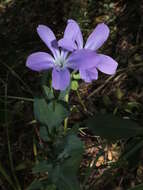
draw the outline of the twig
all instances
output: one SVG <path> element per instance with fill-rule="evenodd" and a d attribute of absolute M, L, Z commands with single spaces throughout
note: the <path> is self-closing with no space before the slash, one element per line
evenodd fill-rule
<path fill-rule="evenodd" d="M 106 84 L 116 76 L 114 75 L 110 76 L 104 83 L 105 84 L 103 84 L 96 89 L 90 94 L 89 95 L 87 98 L 87 99 L 91 98 L 91 97 L 102 89 L 103 89 Z M 132 65 L 127 68 L 120 69 L 115 73 L 126 72 L 128 72 L 126 71 L 132 68 L 135 68 L 139 66 L 143 66 L 143 63 L 139 63 L 139 64 Z"/>
<path fill-rule="evenodd" d="M 103 84 L 93 91 L 87 98 L 88 99 L 89 99 L 95 94 L 101 90 L 103 88 L 104 88 L 105 85 L 112 79 L 113 79 L 114 76 L 110 76 L 104 83 L 105 84 Z"/>
<path fill-rule="evenodd" d="M 5 63 L 1 63 L 11 72 L 11 74 L 17 78 L 27 89 L 27 91 L 31 94 L 33 94 L 29 86 L 22 80 L 18 74 Z"/>
<path fill-rule="evenodd" d="M 11 99 L 20 100 L 33 102 L 35 100 L 33 98 L 29 98 L 21 97 L 11 96 L 7 96 L 8 99 Z M 1 98 L 5 98 L 5 96 L 0 96 Z"/>
<path fill-rule="evenodd" d="M 87 111 L 87 109 L 82 99 L 78 90 L 76 90 L 76 91 L 79 101 L 83 108 L 86 113 Z"/>

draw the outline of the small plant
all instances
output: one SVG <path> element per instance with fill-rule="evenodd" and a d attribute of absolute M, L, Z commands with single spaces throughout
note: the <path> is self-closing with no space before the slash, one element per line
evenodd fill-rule
<path fill-rule="evenodd" d="M 34 112 L 36 120 L 39 122 L 40 126 L 39 131 L 41 142 L 39 145 L 40 153 L 37 157 L 36 165 L 33 169 L 33 173 L 37 174 L 35 179 L 29 187 L 29 190 L 35 189 L 52 190 L 79 190 L 83 188 L 80 184 L 77 176 L 84 150 L 84 144 L 78 136 L 78 130 L 80 126 L 80 123 L 76 123 L 72 126 L 68 126 L 68 118 L 70 115 L 71 108 L 68 102 L 71 89 L 72 90 L 78 90 L 78 82 L 80 78 L 89 83 L 98 79 L 98 70 L 106 74 L 113 75 L 116 71 L 118 65 L 117 62 L 107 55 L 99 54 L 97 51 L 104 43 L 107 39 L 109 35 L 109 27 L 103 23 L 98 25 L 90 35 L 87 40 L 84 47 L 83 44 L 83 38 L 78 24 L 73 20 L 68 20 L 68 22 L 64 33 L 64 37 L 58 41 L 52 31 L 47 26 L 41 25 L 38 26 L 37 31 L 40 37 L 50 50 L 52 54 L 41 52 L 37 52 L 30 55 L 27 59 L 26 66 L 32 70 L 37 71 L 42 73 L 42 78 L 41 83 L 42 93 L 34 99 Z M 94 118 L 89 118 L 81 124 L 89 128 L 96 135 L 111 139 L 126 138 L 137 135 L 142 133 L 142 130 L 132 122 L 127 120 L 117 118 L 112 115 L 101 115 Z"/>

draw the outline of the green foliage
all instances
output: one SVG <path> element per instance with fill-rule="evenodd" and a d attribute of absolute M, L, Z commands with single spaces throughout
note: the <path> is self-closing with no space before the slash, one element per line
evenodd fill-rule
<path fill-rule="evenodd" d="M 44 150 L 44 158 L 41 157 L 39 162 L 32 170 L 34 174 L 44 175 L 45 176 L 44 180 L 42 179 L 34 181 L 29 187 L 29 190 L 33 189 L 38 186 L 39 189 L 48 189 L 52 190 L 56 189 L 61 190 L 79 190 L 80 186 L 78 181 L 77 174 L 80 164 L 82 158 L 83 148 L 83 144 L 80 139 L 76 136 L 78 130 L 68 130 L 66 134 L 65 131 L 61 126 L 62 122 L 68 117 L 69 113 L 68 105 L 67 103 L 68 99 L 69 89 L 63 92 L 55 91 L 51 88 L 47 86 L 48 83 L 50 87 L 50 77 L 49 73 L 44 73 L 42 80 L 42 85 L 43 93 L 44 97 L 36 97 L 34 100 L 34 114 L 37 121 L 41 124 L 40 129 L 40 136 L 43 141 L 48 144 L 48 148 Z M 71 84 L 70 88 L 72 87 L 73 90 L 77 90 L 78 86 L 78 83 L 75 79 Z"/>
<path fill-rule="evenodd" d="M 127 160 L 128 161 L 128 165 L 130 168 L 134 168 L 137 167 L 138 162 L 139 164 L 140 159 L 140 155 L 142 147 L 143 141 L 142 143 L 142 138 L 136 137 L 138 138 L 132 138 L 129 140 L 128 141 L 125 145 L 124 147 L 124 151 L 122 153 L 121 158 L 122 160 L 122 158 Z M 139 145 L 141 144 L 141 146 L 137 146 Z"/>
<path fill-rule="evenodd" d="M 34 180 L 27 189 L 28 190 L 42 190 L 43 188 L 42 182 L 35 180 Z"/>
<path fill-rule="evenodd" d="M 40 122 L 43 125 L 47 126 L 49 130 L 50 131 L 51 131 L 53 127 L 59 126 L 63 120 L 67 117 L 69 113 L 67 105 L 63 102 L 57 101 L 52 101 L 48 103 L 47 103 L 45 99 L 41 97 L 36 97 L 34 100 L 34 112 L 36 120 Z"/>
<path fill-rule="evenodd" d="M 53 178 L 54 182 L 57 186 L 59 190 L 67 190 L 65 189 L 74 190 L 79 190 L 80 188 L 79 183 L 77 178 L 77 174 L 80 164 L 82 156 L 83 150 L 83 144 L 79 138 L 75 135 L 72 134 L 72 135 L 67 136 L 64 140 L 64 147 L 63 151 L 59 154 L 58 159 L 60 162 L 56 167 L 53 173 Z"/>
<path fill-rule="evenodd" d="M 57 190 L 56 186 L 54 185 L 47 185 L 46 181 L 42 182 L 44 181 L 38 181 L 34 180 L 30 185 L 27 190 Z"/>
<path fill-rule="evenodd" d="M 91 118 L 86 121 L 86 127 L 88 127 L 96 136 L 100 136 L 109 139 L 118 139 L 127 138 L 143 134 L 143 128 L 139 127 L 140 126 L 136 123 L 130 120 L 120 118 L 110 114 L 106 114 L 104 115 L 100 114 L 95 117 Z"/>
<path fill-rule="evenodd" d="M 40 137 L 41 137 L 43 141 L 48 142 L 50 140 L 49 137 L 47 127 L 43 126 L 41 126 L 40 129 Z"/>
<path fill-rule="evenodd" d="M 82 144 L 80 141 L 80 140 L 73 136 L 71 136 L 67 145 L 64 150 L 61 154 L 62 158 L 65 157 L 65 160 L 58 165 L 56 167 L 53 173 L 53 178 L 54 182 L 57 186 L 59 190 L 67 190 L 65 189 L 74 190 L 79 190 L 80 188 L 79 183 L 77 177 L 77 172 L 79 168 L 82 155 L 82 151 L 83 149 Z M 71 145 L 69 145 L 70 141 L 70 140 L 75 140 L 75 143 L 72 141 Z M 76 144 L 77 143 L 79 144 Z"/>
<path fill-rule="evenodd" d="M 45 160 L 40 162 L 32 169 L 32 170 L 33 173 L 37 173 L 50 172 L 52 171 L 52 165 L 50 164 Z"/>
<path fill-rule="evenodd" d="M 83 144 L 81 140 L 75 135 L 74 134 L 70 134 L 63 138 L 61 138 L 61 143 L 59 144 L 58 151 L 59 153 L 55 159 L 51 160 L 48 160 L 50 159 L 40 161 L 33 169 L 33 173 L 41 173 L 47 175 L 47 179 L 45 180 L 35 181 L 29 186 L 28 190 L 31 190 L 38 186 L 38 188 L 43 188 L 47 189 L 47 185 L 54 188 L 56 186 L 58 190 L 68 190 L 66 189 L 73 190 L 80 190 L 80 186 L 78 181 L 77 174 L 80 164 L 82 158 L 83 148 Z M 56 152 L 57 147 L 53 147 Z"/>
<path fill-rule="evenodd" d="M 43 90 L 44 94 L 48 101 L 55 99 L 54 98 L 53 89 L 48 87 L 49 86 L 43 85 Z"/>

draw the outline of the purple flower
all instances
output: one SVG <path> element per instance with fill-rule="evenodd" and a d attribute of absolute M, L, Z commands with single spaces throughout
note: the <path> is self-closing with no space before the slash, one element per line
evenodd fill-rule
<path fill-rule="evenodd" d="M 56 38 L 54 34 L 49 27 L 43 25 L 39 25 L 37 29 L 37 31 L 40 37 L 43 41 L 48 47 L 51 51 L 52 55 L 48 54 L 50 53 L 41 52 L 37 52 L 32 54 L 27 58 L 26 65 L 29 68 L 34 71 L 43 71 L 47 70 L 52 69 L 52 85 L 54 89 L 59 90 L 64 90 L 69 86 L 70 82 L 70 73 L 69 68 L 74 69 L 77 69 L 77 67 L 75 68 L 74 65 L 76 64 L 70 64 L 69 60 L 67 59 L 72 58 L 72 53 L 70 57 L 67 50 L 59 49 L 58 44 L 56 40 Z M 74 34 L 74 29 L 70 32 L 69 37 L 70 35 L 73 36 Z M 71 45 L 73 44 L 68 44 Z"/>
<path fill-rule="evenodd" d="M 80 30 L 80 28 L 76 21 L 72 20 L 68 20 L 68 23 L 65 31 L 64 36 L 61 40 L 58 41 L 58 45 L 63 48 L 69 51 L 73 51 L 76 50 L 69 59 L 69 60 L 71 64 L 74 68 L 77 66 L 79 70 L 81 78 L 86 82 L 91 82 L 92 80 L 96 80 L 98 77 L 98 73 L 97 69 L 106 74 L 110 75 L 115 74 L 118 64 L 117 62 L 107 55 L 99 54 L 96 52 L 104 43 L 107 39 L 109 35 L 109 30 L 108 26 L 103 23 L 98 25 L 90 35 L 87 40 L 84 47 L 83 46 L 83 39 L 82 34 Z M 70 32 L 70 31 L 75 31 L 71 33 Z"/>

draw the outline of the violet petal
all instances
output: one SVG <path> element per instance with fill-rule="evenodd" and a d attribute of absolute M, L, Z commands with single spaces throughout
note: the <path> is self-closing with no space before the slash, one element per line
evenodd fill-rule
<path fill-rule="evenodd" d="M 85 49 L 97 50 L 98 49 L 102 46 L 107 39 L 109 35 L 109 30 L 108 26 L 103 23 L 102 24 L 98 24 L 94 30 L 90 35 L 87 40 L 86 44 L 85 45 Z"/>
<path fill-rule="evenodd" d="M 40 71 L 47 70 L 53 67 L 53 58 L 50 54 L 43 52 L 38 52 L 34 53 L 29 56 L 28 57 L 26 62 L 26 66 L 32 70 L 35 71 Z"/>
<path fill-rule="evenodd" d="M 85 69 L 80 69 L 79 73 L 80 71 L 80 76 L 84 81 L 89 83 L 90 82 L 93 80 L 97 80 L 98 78 L 98 72 L 96 68 L 94 67 L 95 68 Z"/>
<path fill-rule="evenodd" d="M 78 48 L 79 49 L 81 49 L 83 46 L 83 38 L 81 33 L 80 28 L 77 22 L 71 19 L 69 19 L 64 33 L 64 37 L 60 40 L 58 41 L 58 45 L 63 48 L 69 51 L 72 51 Z M 75 42 L 77 42 L 77 46 L 76 44 Z"/>
<path fill-rule="evenodd" d="M 56 38 L 54 34 L 50 28 L 44 25 L 39 25 L 37 28 L 37 32 L 42 40 L 48 47 L 52 52 L 54 56 L 55 57 L 59 56 L 59 53 L 58 44 L 56 40 Z"/>
<path fill-rule="evenodd" d="M 58 70 L 55 68 L 53 68 L 52 75 L 52 85 L 54 89 L 59 90 L 64 90 L 69 86 L 70 82 L 70 74 L 69 70 L 65 68 L 60 70 Z"/>
<path fill-rule="evenodd" d="M 70 39 L 67 38 L 63 38 L 59 40 L 58 43 L 59 47 L 61 47 L 66 50 L 71 51 L 75 50 L 76 48 L 77 50 L 77 47 L 75 43 L 75 42 Z"/>
<path fill-rule="evenodd" d="M 100 60 L 96 53 L 94 51 L 86 49 L 80 49 L 82 50 L 78 50 L 72 53 L 68 58 L 68 65 L 66 65 L 70 68 L 79 70 L 77 69 L 86 69 L 96 67 L 96 66 Z"/>
<path fill-rule="evenodd" d="M 69 18 L 68 23 L 72 23 L 74 26 L 75 29 L 76 27 L 77 33 L 75 37 L 75 38 L 72 39 L 75 40 L 77 44 L 78 49 L 82 49 L 83 47 L 83 37 L 81 32 L 80 27 L 76 21 L 71 19 L 70 20 Z"/>
<path fill-rule="evenodd" d="M 96 67 L 102 72 L 106 74 L 113 75 L 111 74 L 115 74 L 118 64 L 116 61 L 109 56 L 101 54 L 97 54 L 98 59 L 100 60 L 97 65 Z"/>

